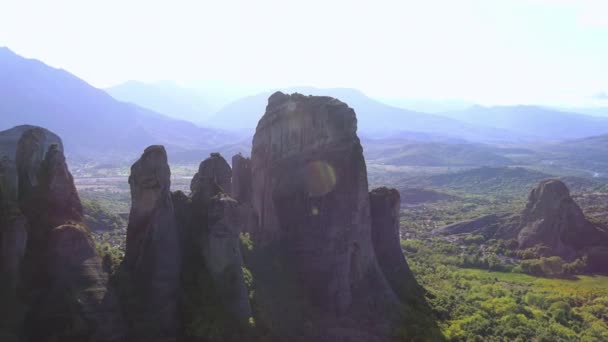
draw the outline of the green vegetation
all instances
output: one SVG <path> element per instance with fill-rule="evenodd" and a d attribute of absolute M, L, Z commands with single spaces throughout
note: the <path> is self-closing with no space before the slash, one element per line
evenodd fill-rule
<path fill-rule="evenodd" d="M 85 222 L 92 231 L 108 231 L 121 228 L 126 226 L 126 223 L 124 219 L 117 215 L 112 213 L 98 202 L 87 200 L 82 201 Z"/>
<path fill-rule="evenodd" d="M 452 244 L 440 241 L 426 242 L 418 240 L 401 242 L 411 267 L 421 285 L 428 291 L 427 298 L 440 322 L 440 326 L 446 338 L 450 341 L 608 341 L 608 276 L 580 276 L 570 279 L 541 278 L 519 273 L 503 272 L 464 268 L 461 260 L 450 255 L 456 247 Z M 555 260 L 546 260 L 552 272 L 564 266 Z M 491 254 L 485 258 L 487 269 L 497 269 L 491 262 L 494 258 Z"/>

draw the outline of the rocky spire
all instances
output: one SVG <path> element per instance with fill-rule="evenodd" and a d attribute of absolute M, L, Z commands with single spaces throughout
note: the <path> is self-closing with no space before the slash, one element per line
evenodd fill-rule
<path fill-rule="evenodd" d="M 25 336 L 28 341 L 89 339 L 99 341 L 118 342 L 125 338 L 122 316 L 113 290 L 109 287 L 108 276 L 103 270 L 101 258 L 97 254 L 94 243 L 87 228 L 82 221 L 82 206 L 59 144 L 53 144 L 48 147 L 43 160 L 39 162 L 36 156 L 41 153 L 34 148 L 42 148 L 45 144 L 31 143 L 36 140 L 37 130 L 25 132 L 19 144 L 22 148 L 17 151 L 17 160 L 28 161 L 19 165 L 28 167 L 19 169 L 20 185 L 25 184 L 22 207 L 30 223 L 30 227 L 24 264 L 30 300 L 30 308 L 25 321 Z M 38 171 L 36 177 L 32 173 L 33 169 Z M 21 181 L 22 176 L 26 178 L 25 182 Z M 82 322 L 78 326 L 73 323 Z"/>
<path fill-rule="evenodd" d="M 366 168 L 361 145 L 356 133 L 357 123 L 354 111 L 344 103 L 329 97 L 306 96 L 299 94 L 288 95 L 278 92 L 269 97 L 266 112 L 259 122 L 255 133 L 251 158 L 253 187 L 252 204 L 259 218 L 258 231 L 253 233 L 255 246 L 260 254 L 268 254 L 269 260 L 275 260 L 274 276 L 283 279 L 280 284 L 272 284 L 275 280 L 261 276 L 264 272 L 255 266 L 257 302 L 273 322 L 277 334 L 293 340 L 312 340 L 316 338 L 348 341 L 369 340 L 386 340 L 387 315 L 369 303 L 397 303 L 396 297 L 379 269 L 372 244 L 370 209 Z M 299 321 L 310 311 L 315 312 L 309 326 L 288 324 L 291 319 Z M 280 310 L 273 306 L 280 302 L 290 310 Z"/>
<path fill-rule="evenodd" d="M 532 247 L 538 244 L 542 244 L 548 247 L 557 255 L 567 258 L 574 256 L 577 250 L 594 245 L 601 241 L 605 241 L 605 237 L 592 223 L 587 220 L 579 206 L 574 202 L 566 185 L 561 180 L 552 179 L 543 181 L 535 188 L 530 193 L 526 207 L 522 212 L 518 238 L 520 249 Z"/>
<path fill-rule="evenodd" d="M 202 242 L 201 249 L 206 269 L 210 275 L 223 306 L 231 316 L 244 325 L 252 315 L 242 269 L 243 263 L 240 247 L 239 235 L 246 223 L 243 219 L 238 202 L 231 198 L 223 189 L 231 189 L 230 178 L 233 173 L 224 158 L 218 153 L 213 153 L 210 157 L 201 162 L 198 173 L 192 183 L 192 201 L 193 215 L 198 227 L 193 228 L 201 231 Z"/>
<path fill-rule="evenodd" d="M 231 195 L 231 185 L 232 171 L 229 165 L 220 153 L 211 153 L 209 158 L 200 163 L 198 172 L 193 177 L 190 188 L 192 192 L 204 189 L 209 192 L 205 196 L 210 197 L 217 193 L 215 187 L 219 187 L 219 190 L 226 194 Z"/>
<path fill-rule="evenodd" d="M 372 238 L 376 255 L 380 266 L 395 293 L 398 295 L 402 302 L 410 302 L 414 300 L 423 298 L 423 294 L 412 273 L 402 252 L 400 241 L 399 229 L 400 193 L 395 189 L 383 187 L 372 190 L 370 193 L 370 197 L 372 224 Z"/>
<path fill-rule="evenodd" d="M 174 211 L 170 190 L 170 171 L 164 146 L 149 146 L 131 168 L 129 180 L 131 191 L 132 204 L 127 232 L 127 238 L 125 262 L 134 291 L 129 295 L 128 318 L 131 328 L 130 341 L 175 341 L 177 337 L 177 314 L 176 310 L 179 281 L 181 255 Z"/>

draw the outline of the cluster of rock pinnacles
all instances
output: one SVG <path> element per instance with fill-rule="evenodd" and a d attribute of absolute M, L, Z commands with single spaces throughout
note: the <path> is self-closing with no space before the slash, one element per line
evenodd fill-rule
<path fill-rule="evenodd" d="M 202 162 L 192 181 L 190 194 L 170 191 L 170 170 L 163 146 L 149 146 L 132 166 L 129 181 L 132 199 L 124 262 L 110 279 L 83 220 L 82 207 L 58 137 L 45 129 L 28 127 L 17 141 L 15 153 L 0 163 L 0 253 L 1 280 L 0 297 L 0 341 L 137 341 L 389 341 L 413 335 L 402 329 L 428 314 L 422 290 L 416 283 L 401 251 L 399 240 L 399 193 L 393 189 L 381 188 L 368 192 L 366 167 L 356 129 L 355 111 L 335 98 L 276 93 L 269 98 L 267 110 L 257 126 L 250 160 L 238 154 L 232 158 L 232 168 L 217 152 Z"/>

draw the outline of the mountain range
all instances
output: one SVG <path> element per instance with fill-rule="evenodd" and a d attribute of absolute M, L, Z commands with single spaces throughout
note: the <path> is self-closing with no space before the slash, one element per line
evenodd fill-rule
<path fill-rule="evenodd" d="M 169 81 L 150 84 L 132 81 L 104 90 L 96 88 L 65 70 L 53 68 L 40 61 L 21 57 L 7 48 L 0 48 L 0 90 L 3 98 L 0 102 L 0 130 L 26 124 L 47 127 L 63 136 L 70 159 L 110 161 L 132 160 L 143 147 L 152 144 L 163 144 L 175 159 L 181 162 L 199 160 L 214 150 L 232 153 L 248 149 L 259 117 L 264 111 L 270 91 L 244 96 L 248 92 L 254 91 L 254 87 L 231 87 L 225 82 L 213 89 L 213 82 L 193 83 L 181 86 Z M 356 111 L 358 118 L 357 124 L 361 137 L 374 142 L 368 145 L 376 160 L 406 165 L 437 165 L 452 164 L 446 156 L 451 155 L 458 159 L 470 159 L 472 164 L 501 166 L 509 164 L 509 159 L 487 148 L 486 144 L 497 146 L 544 142 L 557 142 L 608 134 L 608 119 L 536 106 L 502 106 L 492 107 L 472 106 L 466 109 L 435 114 L 414 111 L 386 104 L 355 89 L 345 88 L 317 88 L 301 86 L 281 89 L 287 93 L 330 96 L 342 100 Z M 383 156 L 384 148 L 393 152 Z M 423 142 L 435 144 L 423 146 Z"/>
<path fill-rule="evenodd" d="M 0 92 L 2 96 L 0 103 L 0 130 L 23 124 L 38 125 L 54 131 L 62 136 L 71 159 L 88 158 L 115 160 L 119 158 L 132 159 L 143 148 L 151 144 L 163 144 L 170 150 L 181 152 L 222 145 L 236 139 L 234 135 L 217 129 L 202 128 L 184 120 L 178 120 L 131 103 L 118 101 L 105 92 L 90 85 L 84 81 L 64 70 L 53 68 L 37 60 L 24 58 L 5 48 L 0 48 Z"/>

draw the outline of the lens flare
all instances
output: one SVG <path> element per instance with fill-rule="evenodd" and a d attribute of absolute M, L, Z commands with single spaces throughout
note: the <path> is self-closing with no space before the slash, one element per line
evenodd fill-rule
<path fill-rule="evenodd" d="M 306 177 L 309 196 L 316 197 L 322 196 L 332 191 L 336 184 L 336 174 L 334 168 L 324 161 L 315 161 L 307 163 L 306 167 Z"/>

